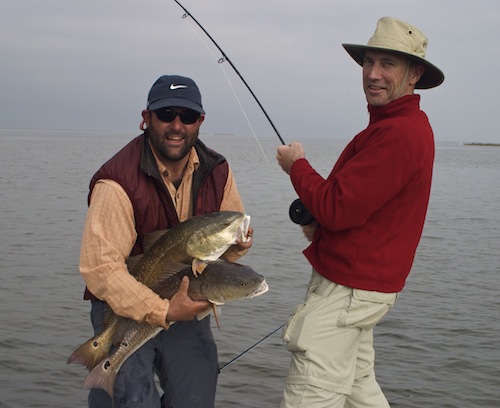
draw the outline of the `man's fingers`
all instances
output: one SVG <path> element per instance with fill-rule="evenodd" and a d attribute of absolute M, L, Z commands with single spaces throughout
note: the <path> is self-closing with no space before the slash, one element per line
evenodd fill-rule
<path fill-rule="evenodd" d="M 188 296 L 189 282 L 189 278 L 186 276 L 184 276 L 181 281 L 178 291 L 179 295 Z"/>

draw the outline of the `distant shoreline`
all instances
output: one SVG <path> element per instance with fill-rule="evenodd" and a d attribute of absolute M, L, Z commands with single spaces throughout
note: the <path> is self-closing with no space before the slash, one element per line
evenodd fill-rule
<path fill-rule="evenodd" d="M 464 143 L 465 146 L 489 146 L 500 147 L 500 143 Z"/>

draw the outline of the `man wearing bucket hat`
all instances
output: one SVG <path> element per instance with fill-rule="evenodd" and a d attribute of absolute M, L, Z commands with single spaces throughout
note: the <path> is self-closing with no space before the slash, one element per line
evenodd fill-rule
<path fill-rule="evenodd" d="M 89 407 L 100 408 L 140 407 L 213 408 L 218 374 L 217 348 L 211 331 L 209 317 L 199 321 L 194 317 L 209 307 L 210 303 L 193 301 L 188 296 L 188 281 L 182 283 L 180 288 L 170 301 L 161 298 L 129 273 L 125 260 L 143 252 L 143 237 L 149 233 L 170 228 L 195 215 L 225 210 L 245 211 L 232 172 L 223 156 L 205 146 L 197 137 L 205 115 L 198 87 L 192 79 L 176 75 L 164 75 L 154 83 L 148 95 L 147 108 L 142 112 L 141 135 L 135 138 L 99 169 L 90 182 L 89 206 L 82 239 L 80 269 L 87 286 L 84 298 L 92 301 L 91 317 L 96 335 L 102 331 L 106 311 L 110 306 L 117 315 L 165 328 L 170 328 L 145 344 L 125 361 L 116 379 L 113 400 L 101 389 L 92 389 L 89 394 Z M 249 240 L 232 245 L 224 255 L 227 260 L 235 261 L 249 249 L 253 242 Z M 164 394 L 161 398 L 156 388 L 154 377 L 155 371 Z M 254 231 L 249 227 L 249 238 Z M 170 327 L 170 321 L 178 322 Z"/>
<path fill-rule="evenodd" d="M 315 219 L 312 223 L 303 227 L 304 234 L 312 243 L 303 253 L 314 268 L 304 303 L 298 306 L 288 321 L 283 336 L 292 357 L 285 386 L 281 408 L 390 407 L 375 378 L 374 367 L 373 329 L 393 305 L 408 276 L 422 232 L 429 199 L 434 156 L 433 132 L 426 116 L 419 108 L 420 97 L 413 90 L 436 87 L 444 81 L 444 74 L 425 59 L 427 39 L 416 27 L 394 18 L 384 17 L 379 20 L 374 34 L 367 45 L 342 44 L 344 48 L 362 68 L 363 86 L 370 116 L 368 127 L 362 131 L 349 143 L 326 179 L 320 176 L 307 161 L 301 143 L 278 147 L 277 159 L 280 166 L 288 174 L 301 201 Z"/>

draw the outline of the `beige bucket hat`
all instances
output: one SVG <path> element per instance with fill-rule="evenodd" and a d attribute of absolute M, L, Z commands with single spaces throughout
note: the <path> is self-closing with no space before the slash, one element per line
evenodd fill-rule
<path fill-rule="evenodd" d="M 415 27 L 403 21 L 390 17 L 381 17 L 378 22 L 373 36 L 369 40 L 367 45 L 342 44 L 345 49 L 358 64 L 362 65 L 365 53 L 367 50 L 395 52 L 409 57 L 418 63 L 425 67 L 425 72 L 415 86 L 416 89 L 427 89 L 435 87 L 441 84 L 444 80 L 444 75 L 441 70 L 426 60 L 425 58 L 428 41 L 424 34 Z"/>

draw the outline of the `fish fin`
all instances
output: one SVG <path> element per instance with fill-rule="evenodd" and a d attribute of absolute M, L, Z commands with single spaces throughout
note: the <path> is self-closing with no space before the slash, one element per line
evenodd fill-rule
<path fill-rule="evenodd" d="M 113 342 L 113 336 L 108 333 L 110 332 L 114 332 L 118 323 L 119 319 L 116 314 L 113 313 L 108 316 L 108 321 L 105 325 L 104 331 L 88 340 L 74 351 L 67 361 L 67 364 L 79 364 L 84 365 L 87 369 L 91 370 L 95 367 L 105 358 L 112 346 Z"/>
<path fill-rule="evenodd" d="M 128 257 L 125 262 L 126 262 L 127 268 L 133 276 L 137 268 L 138 263 L 139 263 L 143 256 L 143 254 L 140 254 L 132 257 Z"/>
<path fill-rule="evenodd" d="M 198 314 L 196 317 L 198 321 L 202 320 L 212 313 L 212 310 L 210 309 L 207 310 Z"/>
<path fill-rule="evenodd" d="M 157 241 L 169 230 L 159 230 L 148 234 L 146 234 L 143 240 L 143 246 L 144 252 L 145 252 L 151 248 L 155 243 Z"/>
<path fill-rule="evenodd" d="M 220 325 L 217 312 L 217 307 L 216 305 L 212 303 L 212 308 L 214 315 L 215 320 L 219 331 L 220 331 Z"/>
<path fill-rule="evenodd" d="M 94 388 L 103 389 L 112 399 L 116 378 L 123 363 L 131 354 L 127 354 L 120 362 L 120 355 L 118 358 L 114 358 L 121 348 L 119 348 L 110 353 L 94 368 L 90 372 L 84 380 L 83 387 L 87 389 Z M 130 349 L 130 353 L 132 353 L 139 348 L 149 340 L 154 337 L 164 329 L 160 327 L 156 327 L 143 323 L 143 324 L 148 326 L 150 330 L 149 335 L 143 338 L 143 341 L 137 344 L 137 349 Z M 123 347 L 129 348 L 130 345 L 126 339 L 119 347 Z M 131 323 L 141 327 L 141 324 L 132 320 Z"/>
<path fill-rule="evenodd" d="M 160 271 L 156 282 L 149 287 L 155 292 L 160 293 L 162 290 L 163 285 L 164 287 L 165 282 L 173 276 L 183 271 L 186 272 L 183 274 L 187 275 L 191 268 L 188 264 L 178 263 L 168 263 L 163 266 Z"/>
<path fill-rule="evenodd" d="M 85 379 L 83 384 L 83 388 L 86 389 L 96 388 L 104 390 L 113 399 L 113 390 L 117 375 L 119 370 L 114 369 L 110 363 L 109 358 L 105 358 L 102 362 L 92 369 Z"/>
<path fill-rule="evenodd" d="M 167 279 L 176 274 L 180 272 L 189 268 L 189 264 L 179 263 L 168 263 L 161 268 L 160 279 Z"/>
<path fill-rule="evenodd" d="M 218 317 L 222 314 L 221 310 L 218 304 L 212 303 L 212 305 L 211 309 L 205 310 L 207 311 L 202 312 L 197 315 L 197 320 L 202 320 L 212 313 L 213 312 L 216 323 L 219 330 L 220 330 L 220 326 Z"/>
<path fill-rule="evenodd" d="M 192 271 L 195 277 L 196 277 L 202 273 L 205 269 L 207 267 L 207 263 L 197 259 L 193 259 L 192 264 Z"/>
<path fill-rule="evenodd" d="M 75 350 L 67 360 L 67 364 L 80 364 L 91 370 L 95 367 L 105 358 L 109 351 L 111 344 L 103 339 L 101 341 L 98 336 L 94 336 Z"/>
<path fill-rule="evenodd" d="M 219 317 L 220 313 L 220 308 L 218 308 L 216 304 L 212 303 L 212 305 L 211 309 L 209 309 L 197 315 L 197 319 L 200 320 L 204 319 L 206 317 L 211 313 L 213 312 L 216 323 L 219 330 L 220 332 L 220 325 L 218 317 Z"/>
<path fill-rule="evenodd" d="M 118 317 L 118 323 L 117 323 L 115 332 L 113 336 L 113 339 L 112 344 L 115 346 L 119 345 L 122 341 L 125 335 L 125 334 L 131 325 L 134 321 L 131 319 L 122 317 Z"/>

